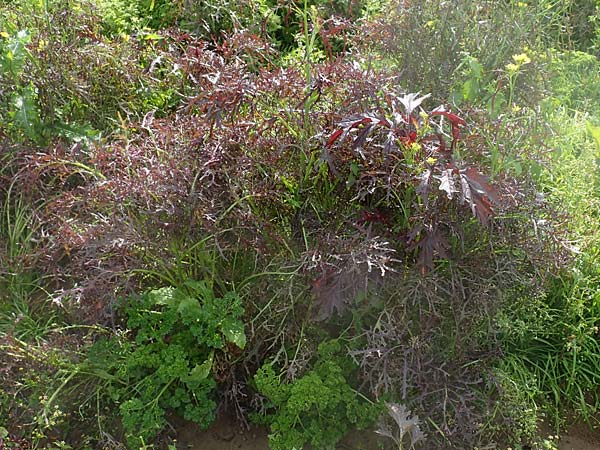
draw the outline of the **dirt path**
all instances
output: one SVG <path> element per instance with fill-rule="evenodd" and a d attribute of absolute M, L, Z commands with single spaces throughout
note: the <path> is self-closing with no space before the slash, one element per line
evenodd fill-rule
<path fill-rule="evenodd" d="M 178 447 L 190 450 L 268 450 L 268 430 L 264 427 L 253 427 L 249 430 L 242 430 L 234 421 L 227 419 L 220 419 L 208 430 L 200 432 L 195 424 L 178 423 Z M 600 430 L 591 430 L 584 426 L 574 426 L 569 432 L 562 435 L 559 441 L 558 450 L 600 450 Z M 337 450 L 355 450 L 359 449 L 374 450 L 379 448 L 376 443 L 371 433 L 364 432 L 353 434 L 339 444 Z"/>

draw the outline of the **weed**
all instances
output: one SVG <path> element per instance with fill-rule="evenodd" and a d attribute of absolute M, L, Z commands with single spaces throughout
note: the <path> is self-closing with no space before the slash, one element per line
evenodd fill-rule
<path fill-rule="evenodd" d="M 499 318 L 503 345 L 507 354 L 500 366 L 507 380 L 527 395 L 525 401 L 531 414 L 538 415 L 546 413 L 556 430 L 562 425 L 568 410 L 588 421 L 598 410 L 598 399 L 595 391 L 598 349 L 596 335 L 598 316 L 595 297 L 597 253 L 596 238 L 589 233 L 591 223 L 595 223 L 598 206 L 596 184 L 589 184 L 595 177 L 595 143 L 584 131 L 587 115 L 577 112 L 572 116 L 564 109 L 552 111 L 550 123 L 560 124 L 561 134 L 554 134 L 546 143 L 553 150 L 549 155 L 549 168 L 541 173 L 538 179 L 549 203 L 559 205 L 565 215 L 570 239 L 560 244 L 570 252 L 571 268 L 550 278 L 544 295 L 514 299 L 511 307 Z M 560 95 L 573 87 L 566 80 L 556 93 Z M 585 71 L 581 71 L 571 76 L 585 76 Z"/>
<path fill-rule="evenodd" d="M 0 296 L 3 300 L 0 304 L 0 338 L 9 335 L 21 340 L 38 342 L 46 338 L 47 333 L 56 326 L 58 316 L 55 310 L 46 303 L 47 293 L 43 288 L 43 278 L 35 272 L 35 258 L 32 241 L 36 233 L 34 218 L 36 214 L 27 203 L 24 197 L 16 197 L 14 185 L 10 185 L 4 195 L 4 201 L 0 223 L 0 235 L 3 239 L 5 245 L 0 250 Z"/>
<path fill-rule="evenodd" d="M 555 50 L 540 56 L 548 62 L 552 74 L 549 81 L 551 94 L 545 102 L 550 112 L 554 109 L 564 107 L 574 110 L 595 112 L 599 101 L 595 87 L 600 69 L 598 61 L 593 55 L 581 52 L 561 52 Z"/>

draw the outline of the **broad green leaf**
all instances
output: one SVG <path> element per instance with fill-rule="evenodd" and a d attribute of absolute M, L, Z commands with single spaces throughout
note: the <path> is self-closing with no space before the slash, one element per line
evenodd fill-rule
<path fill-rule="evenodd" d="M 16 94 L 13 98 L 13 105 L 15 109 L 12 114 L 14 125 L 18 128 L 30 139 L 36 141 L 41 137 L 38 131 L 40 127 L 40 119 L 37 107 L 34 89 L 30 85 L 29 87 L 24 88 L 20 94 Z"/>
<path fill-rule="evenodd" d="M 477 59 L 472 57 L 473 58 L 469 58 L 469 62 L 468 62 L 471 73 L 471 76 L 479 80 L 482 78 L 483 72 L 483 67 L 479 62 Z"/>
<path fill-rule="evenodd" d="M 208 358 L 202 364 L 198 364 L 191 370 L 189 375 L 186 377 L 185 382 L 193 382 L 198 383 L 204 380 L 209 376 L 212 369 L 214 354 L 215 353 L 211 352 Z"/>
<path fill-rule="evenodd" d="M 196 297 L 193 297 L 184 293 L 180 291 L 176 291 L 180 294 L 176 297 L 179 302 L 179 306 L 177 307 L 177 311 L 181 316 L 183 321 L 186 322 L 186 318 L 188 320 L 196 317 L 202 306 Z"/>
<path fill-rule="evenodd" d="M 195 312 L 201 308 L 200 302 L 194 297 L 186 295 L 182 295 L 180 299 L 178 308 L 177 309 L 178 313 L 182 315 L 187 315 L 191 312 Z"/>
<path fill-rule="evenodd" d="M 477 79 L 470 78 L 463 84 L 462 88 L 462 92 L 463 96 L 466 101 L 474 101 L 477 99 L 479 92 L 479 83 Z"/>
<path fill-rule="evenodd" d="M 221 331 L 225 337 L 229 342 L 234 344 L 241 349 L 245 348 L 246 342 L 246 338 L 243 323 L 239 321 L 232 318 L 226 318 L 221 325 Z"/>
<path fill-rule="evenodd" d="M 14 80 L 17 80 L 23 69 L 25 58 L 31 56 L 26 46 L 30 41 L 30 36 L 27 30 L 21 30 L 14 36 L 10 37 L 4 53 L 0 55 L 0 70 L 11 75 Z"/>

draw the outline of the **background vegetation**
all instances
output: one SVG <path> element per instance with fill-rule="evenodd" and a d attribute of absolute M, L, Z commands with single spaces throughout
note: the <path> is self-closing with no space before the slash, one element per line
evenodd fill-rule
<path fill-rule="evenodd" d="M 353 428 L 372 430 L 383 448 L 556 448 L 539 430 L 559 432 L 576 420 L 597 425 L 600 376 L 600 243 L 595 229 L 600 225 L 600 61 L 600 4 L 595 0 L 316 1 L 0 0 L 0 448 L 176 448 L 175 416 L 208 428 L 218 414 L 269 426 L 271 449 L 330 449 Z"/>

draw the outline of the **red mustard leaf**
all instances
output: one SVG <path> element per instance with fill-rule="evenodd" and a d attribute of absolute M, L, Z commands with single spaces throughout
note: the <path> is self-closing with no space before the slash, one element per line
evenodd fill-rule
<path fill-rule="evenodd" d="M 439 111 L 434 111 L 429 115 L 432 116 L 440 115 L 446 117 L 451 123 L 453 140 L 452 144 L 452 148 L 454 148 L 456 140 L 460 137 L 460 126 L 465 126 L 468 124 L 464 120 L 455 114 L 447 111 L 437 110 Z"/>
<path fill-rule="evenodd" d="M 326 144 L 326 147 L 330 148 L 342 134 L 343 134 L 344 130 L 340 128 L 333 133 L 329 139 Z"/>
<path fill-rule="evenodd" d="M 469 167 L 462 171 L 467 178 L 471 187 L 479 193 L 488 197 L 492 202 L 496 204 L 500 204 L 500 197 L 495 188 L 489 183 L 488 178 L 481 174 L 473 167 Z"/>
<path fill-rule="evenodd" d="M 486 177 L 481 174 L 473 167 L 468 168 L 460 171 L 460 180 L 462 189 L 461 198 L 461 202 L 469 205 L 475 217 L 477 217 L 481 224 L 485 226 L 489 223 L 489 219 L 495 215 L 493 205 L 500 205 L 500 197 L 496 190 L 488 181 Z"/>
<path fill-rule="evenodd" d="M 427 94 L 423 96 L 419 97 L 419 93 L 409 93 L 400 98 L 399 99 L 405 108 L 406 116 L 410 117 L 413 111 L 420 106 L 423 101 L 431 96 L 431 94 Z"/>
<path fill-rule="evenodd" d="M 341 314 L 346 310 L 347 304 L 351 299 L 354 290 L 353 275 L 342 270 L 326 269 L 320 277 L 313 281 L 312 286 L 312 292 L 315 298 L 315 304 L 317 307 L 316 320 L 325 320 L 331 317 L 334 313 Z M 350 275 L 350 280 L 347 275 Z"/>
<path fill-rule="evenodd" d="M 449 245 L 447 241 L 440 231 L 436 226 L 424 227 L 424 233 L 420 240 L 411 247 L 414 248 L 418 248 L 419 253 L 417 262 L 423 273 L 425 273 L 430 269 L 434 269 L 433 259 L 436 254 L 443 258 L 448 258 L 448 253 Z"/>
<path fill-rule="evenodd" d="M 373 127 L 373 126 L 378 125 L 390 128 L 390 123 L 384 118 L 379 118 L 371 114 L 366 114 L 359 116 L 346 119 L 340 122 L 340 128 L 335 131 L 328 140 L 325 147 L 330 147 L 338 140 L 343 141 L 346 137 L 353 129 L 358 128 L 362 125 L 373 124 L 368 127 L 368 131 L 361 130 L 361 133 L 355 142 L 354 147 L 358 148 L 357 142 L 361 146 L 368 134 Z M 362 138 L 362 142 L 358 140 Z"/>
<path fill-rule="evenodd" d="M 398 150 L 398 147 L 395 141 L 395 135 L 392 130 L 388 134 L 384 147 L 384 151 L 386 159 L 386 165 L 387 165 L 389 161 L 389 157 L 392 151 L 397 150 Z"/>
<path fill-rule="evenodd" d="M 361 130 L 360 131 L 358 135 L 354 141 L 352 147 L 353 150 L 358 150 L 362 149 L 363 145 L 365 142 L 370 132 L 371 132 L 375 125 L 374 123 L 370 123 L 370 124 L 366 126 Z"/>
<path fill-rule="evenodd" d="M 430 116 L 442 115 L 442 116 L 446 117 L 450 121 L 453 126 L 465 126 L 467 125 L 466 121 L 461 118 L 457 115 L 453 113 L 446 111 L 438 111 L 440 110 L 431 112 Z"/>
<path fill-rule="evenodd" d="M 417 223 L 406 235 L 406 242 L 409 246 L 409 249 L 414 249 L 415 246 L 413 245 L 417 237 L 421 232 L 425 226 L 421 223 Z"/>

